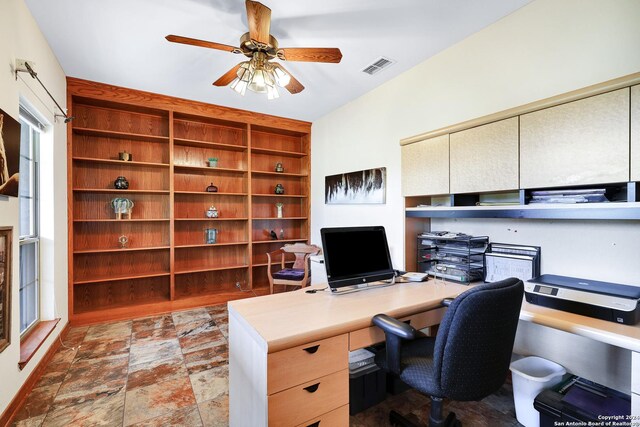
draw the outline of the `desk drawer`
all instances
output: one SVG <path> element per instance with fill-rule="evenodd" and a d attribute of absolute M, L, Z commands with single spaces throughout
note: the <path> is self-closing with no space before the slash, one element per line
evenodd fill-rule
<path fill-rule="evenodd" d="M 338 336 L 305 344 L 300 346 L 267 355 L 267 370 L 268 374 L 267 383 L 267 394 L 271 395 L 280 391 L 326 375 L 338 371 L 348 368 L 348 337 L 346 333 Z"/>
<path fill-rule="evenodd" d="M 344 406 L 325 414 L 307 421 L 297 426 L 298 427 L 349 427 L 349 405 L 344 405 Z"/>
<path fill-rule="evenodd" d="M 268 426 L 293 426 L 298 425 L 306 420 L 313 420 L 336 409 L 348 404 L 349 394 L 349 382 L 348 369 L 345 369 L 269 396 L 268 397 Z"/>
<path fill-rule="evenodd" d="M 349 350 L 352 351 L 377 343 L 385 341 L 384 332 L 376 326 L 372 326 L 367 328 L 362 329 L 349 333 Z M 402 318 L 401 321 L 409 321 L 411 326 L 417 329 L 422 329 L 429 326 L 438 325 L 444 315 L 446 308 L 443 307 Z"/>

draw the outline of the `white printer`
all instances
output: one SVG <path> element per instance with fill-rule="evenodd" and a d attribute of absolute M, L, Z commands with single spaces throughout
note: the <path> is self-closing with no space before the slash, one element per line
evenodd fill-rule
<path fill-rule="evenodd" d="M 640 321 L 640 287 L 547 274 L 528 280 L 525 284 L 525 295 L 527 302 L 547 307 L 615 322 L 624 324 L 633 325 Z"/>

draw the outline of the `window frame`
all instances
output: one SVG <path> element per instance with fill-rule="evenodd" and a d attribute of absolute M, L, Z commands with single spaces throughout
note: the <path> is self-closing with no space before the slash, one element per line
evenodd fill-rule
<path fill-rule="evenodd" d="M 31 244 L 35 244 L 35 264 L 36 268 L 35 277 L 36 288 L 35 299 L 35 319 L 25 329 L 20 331 L 20 338 L 23 339 L 37 326 L 40 321 L 41 311 L 41 285 L 40 280 L 41 276 L 40 255 L 40 158 L 40 140 L 44 127 L 34 116 L 21 106 L 19 118 L 21 126 L 26 125 L 29 127 L 29 141 L 32 158 L 29 163 L 33 166 L 31 181 L 33 193 L 33 203 L 31 211 L 32 215 L 33 226 L 30 234 L 22 235 L 20 224 L 22 217 L 22 213 L 19 208 L 18 238 L 20 250 L 18 253 L 19 263 L 21 263 L 22 246 Z M 22 299 L 19 295 L 20 321 L 20 330 L 22 327 Z M 19 285 L 19 291 L 22 286 L 22 275 L 20 275 Z M 19 191 L 19 207 L 21 197 Z"/>

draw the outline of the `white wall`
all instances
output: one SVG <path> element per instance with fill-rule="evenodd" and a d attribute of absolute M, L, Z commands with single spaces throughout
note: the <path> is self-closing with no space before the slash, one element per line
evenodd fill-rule
<path fill-rule="evenodd" d="M 385 84 L 314 122 L 312 141 L 312 242 L 320 243 L 319 228 L 326 226 L 361 224 L 381 224 L 387 228 L 394 265 L 404 267 L 404 203 L 400 190 L 400 139 L 640 71 L 640 24 L 640 2 L 633 0 L 536 0 L 487 28 L 435 56 Z M 530 220 L 507 221 L 465 220 L 434 220 L 431 228 L 486 234 L 496 241 L 542 245 L 543 271 L 640 285 L 640 266 L 637 261 L 640 250 L 640 229 L 638 222 L 618 221 L 552 221 Z M 323 204 L 324 175 L 382 166 L 387 167 L 387 204 L 379 206 L 330 206 Z M 589 366 L 580 363 L 577 357 L 569 358 L 569 362 L 577 373 L 588 374 L 591 369 L 610 362 L 606 359 L 594 358 Z M 566 342 L 558 332 L 544 328 L 538 337 L 550 346 Z M 629 378 L 613 378 L 608 384 L 629 390 Z M 520 352 L 535 352 L 525 339 L 519 339 Z M 322 269 L 314 265 L 314 282 L 325 280 Z"/>
<path fill-rule="evenodd" d="M 0 201 L 0 225 L 14 227 L 12 295 L 11 345 L 0 354 L 0 415 L 13 398 L 67 322 L 67 265 L 66 126 L 63 122 L 54 123 L 53 104 L 39 84 L 27 74 L 21 74 L 16 82 L 12 67 L 16 58 L 25 59 L 35 62 L 35 69 L 39 77 L 58 101 L 64 106 L 66 102 L 66 83 L 63 71 L 31 15 L 23 0 L 1 0 L 0 5 L 0 108 L 17 119 L 20 99 L 36 109 L 52 125 L 41 141 L 41 215 L 42 219 L 41 238 L 41 285 L 44 290 L 42 294 L 41 316 L 44 321 L 59 316 L 61 320 L 55 330 L 24 369 L 20 372 L 18 365 L 20 345 L 19 324 L 19 279 L 18 206 L 17 197 Z"/>

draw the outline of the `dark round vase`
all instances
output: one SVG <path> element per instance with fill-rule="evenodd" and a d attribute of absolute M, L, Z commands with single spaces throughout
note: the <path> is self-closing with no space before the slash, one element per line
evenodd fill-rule
<path fill-rule="evenodd" d="M 123 176 L 119 176 L 114 182 L 114 187 L 121 190 L 128 189 L 129 187 L 129 183 L 125 177 Z"/>

